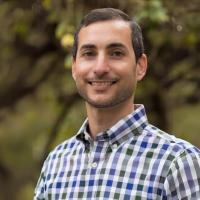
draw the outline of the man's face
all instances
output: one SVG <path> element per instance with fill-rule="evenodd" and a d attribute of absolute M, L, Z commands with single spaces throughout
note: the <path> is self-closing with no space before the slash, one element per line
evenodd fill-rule
<path fill-rule="evenodd" d="M 140 64 L 136 64 L 134 51 L 132 46 L 131 31 L 129 24 L 121 20 L 111 20 L 107 21 L 93 23 L 81 29 L 78 36 L 78 47 L 76 59 L 73 61 L 72 70 L 73 76 L 80 94 L 88 104 L 88 105 L 99 108 L 106 108 L 115 106 L 124 103 L 133 103 L 133 95 L 135 91 L 137 80 L 139 80 L 144 76 L 138 75 L 137 68 L 141 68 Z"/>

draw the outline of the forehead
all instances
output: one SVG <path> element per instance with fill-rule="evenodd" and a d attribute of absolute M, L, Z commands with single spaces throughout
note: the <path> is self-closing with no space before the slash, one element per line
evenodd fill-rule
<path fill-rule="evenodd" d="M 78 38 L 79 42 L 78 43 L 78 48 L 79 48 L 83 45 L 88 44 L 92 44 L 98 46 L 107 45 L 111 43 L 121 43 L 125 45 L 126 46 L 132 46 L 131 31 L 131 29 L 129 23 L 121 20 L 109 20 L 107 21 L 102 21 L 93 23 L 85 27 L 82 27 L 79 33 Z"/>

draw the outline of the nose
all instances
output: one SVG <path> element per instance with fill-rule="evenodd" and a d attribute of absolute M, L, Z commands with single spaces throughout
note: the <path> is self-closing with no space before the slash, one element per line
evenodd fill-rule
<path fill-rule="evenodd" d="M 105 54 L 104 53 L 100 53 L 97 58 L 94 69 L 94 74 L 99 77 L 101 77 L 108 73 L 110 68 L 109 67 L 108 59 L 107 58 Z"/>

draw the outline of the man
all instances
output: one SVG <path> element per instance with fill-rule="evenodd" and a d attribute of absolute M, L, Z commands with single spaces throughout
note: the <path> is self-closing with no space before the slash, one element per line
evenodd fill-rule
<path fill-rule="evenodd" d="M 75 34 L 75 38 L 73 50 L 73 55 L 72 74 L 77 86 L 78 91 L 85 101 L 87 113 L 87 118 L 77 134 L 73 137 L 56 147 L 50 154 L 46 160 L 42 169 L 41 175 L 35 190 L 34 200 L 49 199 L 126 199 L 150 199 L 154 200 L 165 199 L 183 200 L 190 199 L 200 199 L 200 150 L 189 143 L 166 133 L 148 123 L 143 104 L 139 105 L 133 104 L 137 82 L 143 78 L 146 72 L 147 66 L 147 58 L 144 52 L 141 30 L 136 22 L 130 20 L 128 16 L 120 10 L 109 8 L 93 10 L 87 15 L 83 19 Z"/>

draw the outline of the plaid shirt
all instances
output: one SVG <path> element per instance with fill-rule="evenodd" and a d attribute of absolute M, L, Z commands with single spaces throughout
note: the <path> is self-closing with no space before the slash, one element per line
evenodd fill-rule
<path fill-rule="evenodd" d="M 173 200 L 195 200 L 200 199 L 200 150 L 189 143 L 166 133 L 148 123 L 143 105 L 137 105 L 135 111 L 119 121 L 113 127 L 98 135 L 94 142 L 87 132 L 87 119 L 79 131 L 78 134 L 55 148 L 50 154 L 44 163 L 41 174 L 35 192 L 34 200 L 40 200 L 47 199 L 51 200 L 72 199 L 93 199 L 110 200 L 114 199 L 157 200 L 161 199 L 164 200 L 168 199 Z"/>

